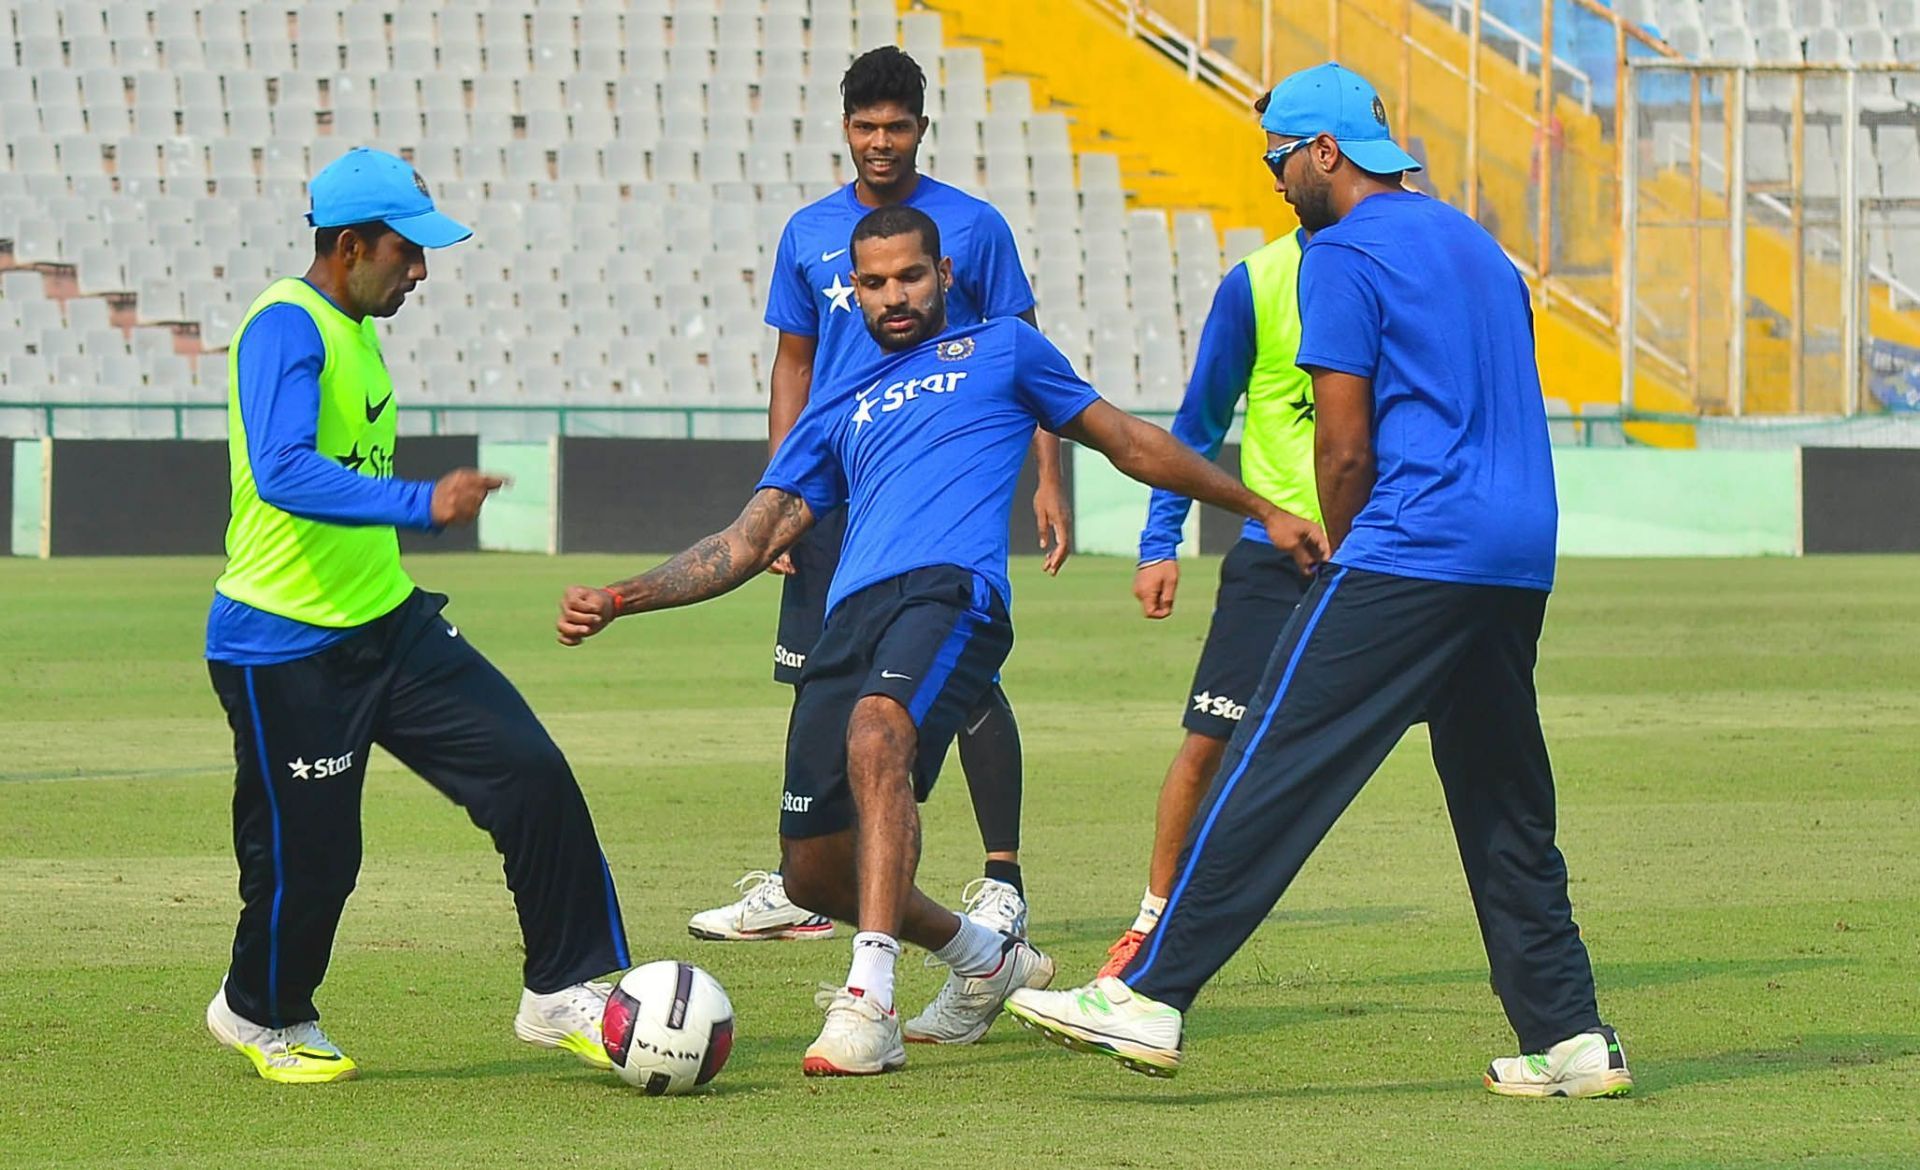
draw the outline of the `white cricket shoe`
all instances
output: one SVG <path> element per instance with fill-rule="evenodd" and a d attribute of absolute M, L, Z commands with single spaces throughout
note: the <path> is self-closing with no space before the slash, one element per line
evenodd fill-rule
<path fill-rule="evenodd" d="M 1028 907 L 1022 895 L 1009 883 L 985 877 L 972 880 L 963 890 L 962 902 L 966 915 L 974 921 L 992 930 L 1019 938 L 1027 937 Z"/>
<path fill-rule="evenodd" d="M 815 1000 L 828 1006 L 823 1030 L 805 1053 L 801 1070 L 808 1076 L 852 1076 L 875 1075 L 898 1070 L 907 1063 L 898 1012 L 882 1010 L 875 1002 L 843 987 L 826 989 Z"/>
<path fill-rule="evenodd" d="M 1544 1053 L 1498 1058 L 1489 1064 L 1484 1085 L 1495 1094 L 1518 1097 L 1556 1097 L 1583 1098 L 1627 1096 L 1634 1084 L 1614 1028 L 1603 1025 L 1555 1044 Z"/>
<path fill-rule="evenodd" d="M 609 984 L 588 981 L 570 986 L 551 993 L 538 994 L 524 988 L 514 1023 L 514 1032 L 519 1039 L 537 1046 L 560 1049 L 571 1053 L 583 1062 L 600 1069 L 611 1069 L 612 1065 L 602 1042 L 602 1020 L 612 988 Z"/>
<path fill-rule="evenodd" d="M 1135 992 L 1119 979 L 1104 976 L 1083 987 L 1067 991 L 1015 990 L 1008 999 L 1004 1009 L 1027 1028 L 1066 1048 L 1109 1055 L 1131 1070 L 1155 1077 L 1172 1077 L 1181 1063 L 1182 1012 Z"/>
<path fill-rule="evenodd" d="M 990 1029 L 1007 997 L 1018 988 L 1045 989 L 1056 973 L 1053 960 L 1024 940 L 1009 936 L 1002 952 L 999 968 L 990 975 L 970 978 L 951 972 L 939 992 L 921 1013 L 904 1025 L 905 1040 L 916 1043 L 967 1044 L 978 1040 Z"/>
<path fill-rule="evenodd" d="M 833 921 L 796 905 L 787 898 L 781 874 L 755 870 L 746 874 L 733 885 L 745 895 L 737 902 L 698 913 L 689 920 L 688 932 L 697 939 L 744 941 L 790 939 L 822 939 L 831 937 L 835 931 Z"/>
<path fill-rule="evenodd" d="M 357 1064 L 326 1036 L 315 1020 L 276 1029 L 259 1025 L 239 1015 L 228 1005 L 224 981 L 206 1010 L 206 1025 L 216 1041 L 245 1055 L 263 1079 L 282 1084 L 315 1084 L 353 1079 L 358 1073 Z"/>

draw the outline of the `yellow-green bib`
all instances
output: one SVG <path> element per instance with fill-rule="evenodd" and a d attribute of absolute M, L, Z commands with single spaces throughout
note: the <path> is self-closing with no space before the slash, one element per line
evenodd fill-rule
<path fill-rule="evenodd" d="M 1290 513 L 1318 523 L 1321 519 L 1314 468 L 1313 388 L 1310 376 L 1295 364 L 1301 337 L 1297 292 L 1301 247 L 1297 233 L 1286 234 L 1246 258 L 1256 325 L 1256 357 L 1249 382 L 1240 456 L 1241 479 L 1252 491 Z"/>
<path fill-rule="evenodd" d="M 263 502 L 258 495 L 249 457 L 245 423 L 239 406 L 240 352 L 247 325 L 268 306 L 285 303 L 304 308 L 318 328 L 324 347 L 316 446 L 319 452 L 363 476 L 385 478 L 392 475 L 397 413 L 373 320 L 352 321 L 303 279 L 281 279 L 255 300 L 236 332 L 229 354 L 229 434 L 231 517 L 226 536 L 227 568 L 215 586 L 219 594 L 257 609 L 319 627 L 348 628 L 369 622 L 395 609 L 415 587 L 401 567 L 397 534 L 391 526 L 347 526 L 299 518 Z"/>

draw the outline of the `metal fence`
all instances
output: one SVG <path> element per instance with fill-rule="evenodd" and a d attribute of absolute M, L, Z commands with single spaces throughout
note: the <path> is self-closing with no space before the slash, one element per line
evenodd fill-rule
<path fill-rule="evenodd" d="M 1623 365 L 1649 357 L 1677 371 L 1702 413 L 1842 415 L 1920 407 L 1920 246 L 1920 127 L 1912 101 L 1920 98 L 1920 66 L 1683 62 L 1633 62 L 1624 122 L 1632 131 L 1625 162 L 1629 201 L 1622 211 L 1622 303 L 1630 309 L 1620 337 Z M 1623 379 L 1623 402 L 1632 406 L 1631 378 Z"/>
<path fill-rule="evenodd" d="M 1674 50 L 1597 0 L 1518 0 L 1504 5 L 1475 0 L 1152 0 L 1098 0 L 1135 32 L 1185 64 L 1190 74 L 1249 99 L 1289 71 L 1334 58 L 1363 73 L 1380 92 L 1396 134 L 1426 166 L 1415 184 L 1465 210 L 1492 233 L 1533 281 L 1544 303 L 1611 337 L 1618 320 L 1621 145 L 1614 132 L 1616 100 L 1630 59 L 1670 56 Z"/>

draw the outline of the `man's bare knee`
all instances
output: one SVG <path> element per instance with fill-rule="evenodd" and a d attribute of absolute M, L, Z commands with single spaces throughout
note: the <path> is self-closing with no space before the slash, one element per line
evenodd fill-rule
<path fill-rule="evenodd" d="M 850 780 L 856 785 L 908 774 L 917 746 L 917 730 L 907 709 L 888 695 L 867 695 L 857 703 L 848 723 L 847 750 Z"/>
<path fill-rule="evenodd" d="M 782 880 L 789 900 L 802 908 L 831 917 L 849 919 L 857 909 L 857 889 L 853 853 L 844 833 L 818 838 L 782 838 Z"/>
<path fill-rule="evenodd" d="M 1189 731 L 1178 750 L 1176 770 L 1190 778 L 1190 782 L 1204 789 L 1211 781 L 1218 769 L 1226 751 L 1227 741 L 1197 732 Z"/>

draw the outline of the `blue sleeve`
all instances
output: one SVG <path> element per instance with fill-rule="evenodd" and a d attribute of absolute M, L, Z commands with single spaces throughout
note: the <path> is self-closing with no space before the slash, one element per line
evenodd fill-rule
<path fill-rule="evenodd" d="M 818 336 L 818 308 L 799 256 L 794 220 L 790 219 L 783 231 L 769 278 L 768 301 L 764 319 L 766 324 L 782 332 L 807 337 Z"/>
<path fill-rule="evenodd" d="M 848 491 L 843 472 L 833 448 L 829 419 L 825 412 L 806 409 L 784 440 L 756 487 L 756 491 L 771 488 L 799 496 L 817 517 L 846 502 Z"/>
<path fill-rule="evenodd" d="M 324 350 L 318 328 L 304 309 L 287 303 L 266 308 L 247 325 L 239 353 L 237 398 L 248 446 L 248 458 L 261 501 L 303 519 L 345 525 L 432 528 L 431 502 L 434 483 L 369 477 L 349 470 L 316 449 Z"/>
<path fill-rule="evenodd" d="M 1309 245 L 1302 258 L 1299 280 L 1299 299 L 1302 333 L 1296 364 L 1303 368 L 1317 367 L 1371 379 L 1377 367 L 1382 316 L 1369 262 L 1360 252 L 1336 245 Z"/>
<path fill-rule="evenodd" d="M 1077 374 L 1064 354 L 1036 329 L 1017 319 L 1010 323 L 1015 332 L 1013 351 L 1015 390 L 1021 404 L 1047 430 L 1056 431 L 1070 422 L 1101 397 L 1094 388 Z"/>
<path fill-rule="evenodd" d="M 1249 272 L 1244 264 L 1236 264 L 1217 287 L 1201 336 L 1194 371 L 1170 431 L 1175 437 L 1210 461 L 1218 456 L 1232 422 L 1235 408 L 1247 390 L 1257 351 L 1258 338 Z M 1191 504 L 1190 498 L 1156 488 L 1150 498 L 1146 525 L 1140 537 L 1139 557 L 1142 562 L 1175 558 Z"/>
<path fill-rule="evenodd" d="M 996 209 L 986 205 L 975 221 L 969 244 L 970 256 L 956 261 L 956 279 L 965 280 L 984 320 L 1017 316 L 1035 307 L 1035 298 L 1010 227 Z"/>

